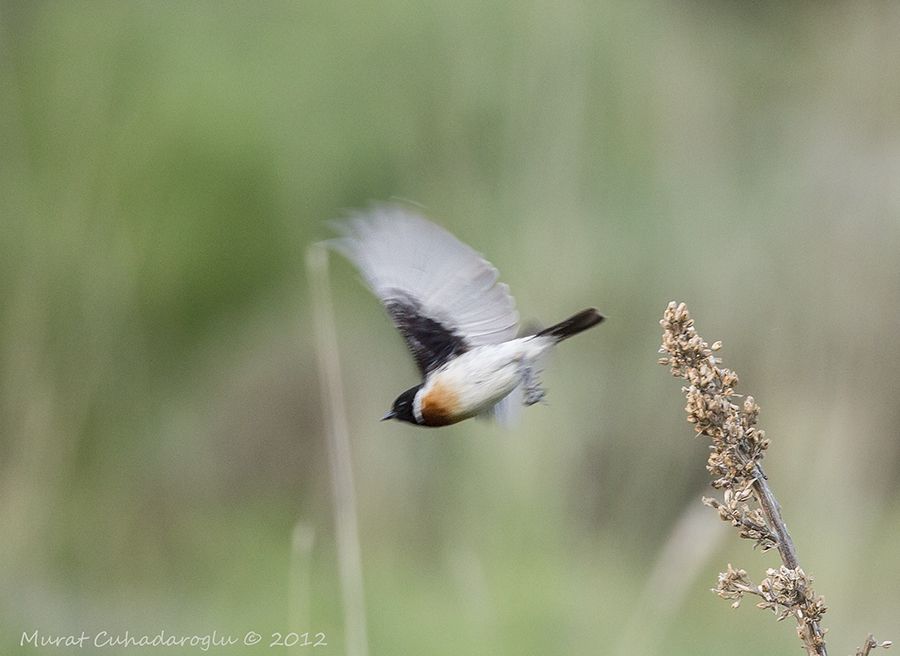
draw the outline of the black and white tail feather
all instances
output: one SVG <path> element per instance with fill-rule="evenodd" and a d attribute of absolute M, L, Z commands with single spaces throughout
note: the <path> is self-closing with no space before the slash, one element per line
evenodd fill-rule
<path fill-rule="evenodd" d="M 553 337 L 557 343 L 582 332 L 602 322 L 604 318 L 595 308 L 588 308 L 559 323 L 542 330 L 536 333 L 534 337 L 541 337 L 546 336 Z"/>
<path fill-rule="evenodd" d="M 518 423 L 523 407 L 543 401 L 544 395 L 540 388 L 539 379 L 545 360 L 550 356 L 546 354 L 533 361 L 528 367 L 525 376 L 528 380 L 521 383 L 508 395 L 486 412 L 478 417 L 493 421 L 504 427 L 511 427 Z M 535 337 L 548 336 L 553 337 L 556 343 L 569 338 L 602 322 L 604 318 L 594 308 L 589 308 L 559 323 L 544 329 L 537 330 L 532 327 L 530 332 L 525 332 L 525 336 L 530 334 Z"/>

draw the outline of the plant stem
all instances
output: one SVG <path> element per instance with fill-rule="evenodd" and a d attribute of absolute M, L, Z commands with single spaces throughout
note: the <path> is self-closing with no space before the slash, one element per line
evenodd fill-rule
<path fill-rule="evenodd" d="M 353 479 L 350 439 L 344 401 L 328 274 L 328 252 L 322 245 L 314 244 L 307 251 L 306 264 L 309 277 L 316 337 L 319 373 L 322 384 L 324 419 L 327 436 L 327 450 L 333 492 L 338 568 L 342 592 L 347 656 L 368 656 L 368 649 L 361 555 Z"/>
<path fill-rule="evenodd" d="M 782 516 L 780 506 L 772 491 L 762 467 L 758 462 L 755 466 L 755 480 L 753 485 L 757 499 L 770 527 L 777 537 L 779 554 L 785 566 L 794 570 L 799 569 L 799 560 L 795 546 Z M 803 641 L 807 648 L 808 653 L 814 656 L 828 656 L 821 628 L 817 622 L 805 622 L 801 624 L 809 635 Z"/>

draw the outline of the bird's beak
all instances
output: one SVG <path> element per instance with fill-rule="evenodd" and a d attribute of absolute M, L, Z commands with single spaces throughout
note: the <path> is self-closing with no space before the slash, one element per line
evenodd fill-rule
<path fill-rule="evenodd" d="M 381 421 L 383 421 L 391 419 L 395 417 L 396 417 L 396 415 L 395 411 L 391 408 L 381 419 Z"/>

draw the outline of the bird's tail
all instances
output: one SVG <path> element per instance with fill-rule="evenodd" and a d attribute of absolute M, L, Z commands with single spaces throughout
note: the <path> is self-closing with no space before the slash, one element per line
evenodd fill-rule
<path fill-rule="evenodd" d="M 554 338 L 556 342 L 564 340 L 588 329 L 602 322 L 604 318 L 595 308 L 588 308 L 559 323 L 542 330 L 535 335 L 536 337 L 541 336 L 546 336 Z"/>

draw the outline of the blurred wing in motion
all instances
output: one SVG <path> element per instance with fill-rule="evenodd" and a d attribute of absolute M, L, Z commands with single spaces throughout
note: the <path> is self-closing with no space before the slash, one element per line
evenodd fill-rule
<path fill-rule="evenodd" d="M 356 265 L 369 286 L 385 306 L 394 323 L 403 335 L 423 376 L 472 347 L 503 342 L 516 337 L 518 317 L 514 302 L 506 285 L 498 282 L 498 271 L 478 253 L 445 230 L 402 206 L 379 205 L 366 212 L 357 213 L 335 224 L 341 235 L 328 243 Z"/>

